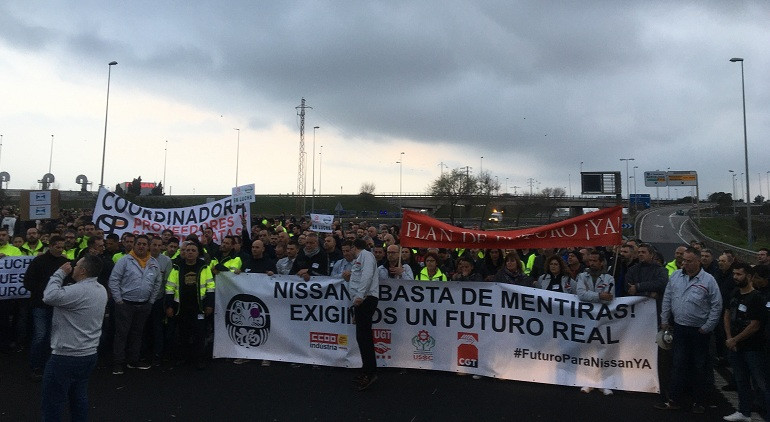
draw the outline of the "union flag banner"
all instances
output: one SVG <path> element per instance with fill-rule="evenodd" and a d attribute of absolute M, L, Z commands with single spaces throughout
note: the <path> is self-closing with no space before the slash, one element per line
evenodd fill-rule
<path fill-rule="evenodd" d="M 550 248 L 617 245 L 622 243 L 621 227 L 622 215 L 622 205 L 596 211 L 577 217 L 538 227 L 507 231 L 494 231 L 474 230 L 453 226 L 417 212 L 405 210 L 400 233 L 401 244 L 406 247 L 429 248 L 480 248 L 503 249 L 536 248 Z"/>

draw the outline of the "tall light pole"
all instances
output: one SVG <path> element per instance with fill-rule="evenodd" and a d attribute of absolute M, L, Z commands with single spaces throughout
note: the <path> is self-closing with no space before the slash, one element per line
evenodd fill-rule
<path fill-rule="evenodd" d="M 766 174 L 767 184 L 768 188 L 767 193 L 768 191 L 768 197 L 770 197 L 770 171 L 767 171 Z M 0 137 L 0 150 L 2 146 L 2 144 L 1 135 Z"/>
<path fill-rule="evenodd" d="M 400 171 L 399 190 L 399 197 L 403 196 L 402 195 L 402 174 L 404 157 L 405 153 L 401 151 L 400 155 L 400 159 L 399 161 L 400 167 Z"/>
<path fill-rule="evenodd" d="M 629 181 L 630 181 L 629 174 L 629 161 L 633 161 L 636 159 L 632 158 L 621 158 L 620 161 L 625 161 L 626 163 L 626 173 L 627 179 L 626 188 L 628 196 L 628 209 L 630 215 L 631 209 L 631 199 Z"/>
<path fill-rule="evenodd" d="M 49 164 L 48 173 L 51 173 L 52 167 L 52 160 L 53 150 L 54 136 L 52 133 L 51 138 L 51 142 L 50 153 Z"/>
<path fill-rule="evenodd" d="M 736 213 L 736 206 L 735 204 L 736 200 L 735 195 L 736 197 L 736 174 L 734 170 L 727 170 L 731 173 L 732 179 L 732 195 L 733 211 L 733 215 L 737 214 Z"/>
<path fill-rule="evenodd" d="M 638 195 L 636 177 L 636 170 L 638 167 L 639 166 L 634 166 L 633 169 L 634 187 L 634 194 L 637 195 Z"/>
<path fill-rule="evenodd" d="M 667 192 L 668 200 L 670 201 L 671 198 L 670 193 L 670 185 L 668 179 L 668 172 L 670 172 L 670 167 L 668 167 L 667 170 L 666 178 L 667 188 Z"/>
<path fill-rule="evenodd" d="M 580 171 L 582 174 L 583 170 L 583 166 L 584 162 L 582 160 L 580 163 Z"/>
<path fill-rule="evenodd" d="M 315 184 L 314 185 L 315 170 L 315 154 L 316 136 L 316 132 L 321 126 L 314 126 L 313 139 L 313 149 L 312 172 L 313 172 L 311 180 L 311 212 L 314 212 Z"/>
<path fill-rule="evenodd" d="M 509 179 L 507 176 L 505 179 L 506 182 L 504 183 L 506 184 L 505 193 L 508 194 L 508 191 Z M 770 175 L 770 172 L 768 172 L 769 173 Z"/>
<path fill-rule="evenodd" d="M 240 135 L 240 129 L 238 128 L 232 128 L 237 131 L 237 146 L 236 161 L 235 182 L 235 187 L 239 186 L 238 184 L 239 164 L 239 155 Z"/>
<path fill-rule="evenodd" d="M 165 140 L 164 157 L 164 164 L 163 179 L 162 183 L 163 189 L 164 191 L 166 187 L 166 176 L 167 162 L 167 158 L 168 140 Z"/>
<path fill-rule="evenodd" d="M 742 171 L 740 174 L 740 179 L 741 193 L 741 198 L 744 199 L 744 191 L 745 193 L 744 186 L 743 177 L 744 173 Z"/>
<path fill-rule="evenodd" d="M 319 189 L 318 187 L 319 197 L 322 193 L 321 187 L 322 185 L 322 159 L 323 145 L 320 146 L 319 159 Z"/>
<path fill-rule="evenodd" d="M 746 190 L 747 228 L 747 247 L 750 249 L 752 245 L 752 232 L 751 209 L 750 191 L 749 182 L 748 150 L 747 143 L 747 133 L 746 116 L 745 95 L 744 68 L 744 58 L 731 58 L 730 62 L 741 62 L 741 68 L 742 93 L 743 115 L 744 149 L 745 163 L 746 185 Z"/>
<path fill-rule="evenodd" d="M 109 96 L 110 87 L 111 71 L 111 67 L 118 64 L 116 61 L 111 61 L 113 62 L 108 63 L 108 74 L 107 95 L 106 99 L 105 122 L 104 128 L 103 149 L 102 160 L 100 182 L 99 186 L 100 188 L 104 186 L 103 182 L 104 178 L 105 159 L 106 149 L 106 144 L 107 124 L 108 118 Z"/>
<path fill-rule="evenodd" d="M 764 195 L 762 194 L 761 177 L 761 173 L 758 172 L 758 178 L 759 194 L 760 196 Z"/>
<path fill-rule="evenodd" d="M 481 156 L 480 159 L 480 166 L 479 173 L 480 175 L 483 171 L 483 158 L 485 157 Z"/>
<path fill-rule="evenodd" d="M 447 167 L 449 166 L 442 162 L 441 162 L 437 165 L 439 165 L 441 173 L 441 176 L 443 176 L 444 172 L 444 168 L 449 168 Z"/>

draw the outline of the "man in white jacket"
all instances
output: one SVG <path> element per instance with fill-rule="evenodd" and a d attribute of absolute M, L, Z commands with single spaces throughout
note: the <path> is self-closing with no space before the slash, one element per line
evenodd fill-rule
<path fill-rule="evenodd" d="M 355 257 L 349 278 L 349 288 L 354 307 L 356 328 L 356 337 L 362 359 L 362 374 L 355 379 L 358 391 L 363 391 L 373 384 L 377 380 L 376 369 L 376 360 L 372 330 L 372 319 L 378 303 L 379 282 L 376 259 L 373 254 L 366 249 L 366 242 L 358 237 L 353 243 L 353 250 Z"/>

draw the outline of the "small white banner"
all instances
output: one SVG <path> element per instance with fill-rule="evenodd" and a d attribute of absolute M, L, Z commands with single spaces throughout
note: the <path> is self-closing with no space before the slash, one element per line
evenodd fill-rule
<path fill-rule="evenodd" d="M 334 215 L 318 214 L 310 214 L 311 218 L 311 230 L 315 232 L 332 233 L 332 226 L 334 219 Z"/>
<path fill-rule="evenodd" d="M 255 202 L 255 184 L 250 184 L 248 185 L 244 185 L 232 188 L 233 204 L 245 204 Z"/>
<path fill-rule="evenodd" d="M 0 300 L 26 298 L 30 297 L 30 293 L 26 289 L 23 283 L 25 274 L 30 262 L 35 257 L 31 256 L 21 256 L 19 257 L 8 257 L 0 258 Z"/>
<path fill-rule="evenodd" d="M 619 298 L 608 304 L 581 302 L 573 295 L 505 284 L 474 282 L 404 282 L 380 280 L 380 303 L 374 317 L 373 330 L 378 366 L 415 368 L 470 373 L 506 379 L 572 386 L 586 386 L 644 392 L 658 392 L 655 301 L 649 298 L 637 297 Z M 361 363 L 356 341 L 349 293 L 344 280 L 326 277 L 314 277 L 308 283 L 295 276 L 221 273 L 217 276 L 214 357 L 261 359 L 345 367 L 360 367 Z"/>

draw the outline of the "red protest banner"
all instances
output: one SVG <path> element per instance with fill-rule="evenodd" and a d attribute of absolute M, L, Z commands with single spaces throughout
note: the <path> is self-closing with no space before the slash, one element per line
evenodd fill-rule
<path fill-rule="evenodd" d="M 494 231 L 472 230 L 453 226 L 417 212 L 405 210 L 400 233 L 401 245 L 408 247 L 429 248 L 484 248 L 507 249 L 530 248 L 558 248 L 562 247 L 618 245 L 622 243 L 621 228 L 622 206 L 611 207 L 573 218 L 543 226 L 509 231 Z"/>

